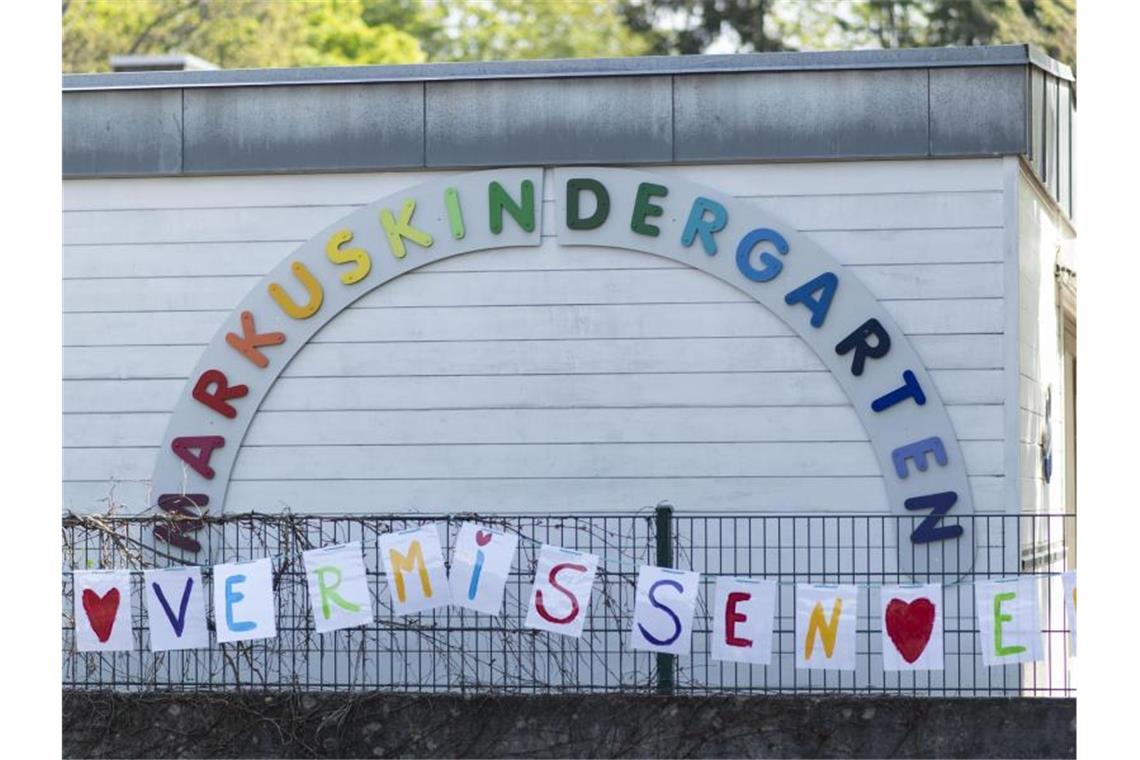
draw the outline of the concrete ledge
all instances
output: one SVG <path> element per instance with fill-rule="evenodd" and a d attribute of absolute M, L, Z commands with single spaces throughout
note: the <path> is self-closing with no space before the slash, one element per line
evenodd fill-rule
<path fill-rule="evenodd" d="M 426 165 L 430 167 L 474 167 L 519 165 L 669 162 L 672 158 L 672 106 L 670 77 L 647 77 L 635 79 L 541 79 L 426 83 Z"/>
<path fill-rule="evenodd" d="M 676 159 L 684 161 L 769 160 L 878 157 L 882 158 L 925 157 L 929 149 L 928 76 L 924 70 L 902 69 L 871 73 L 863 71 L 813 71 L 728 75 L 694 75 L 675 79 L 675 137 Z M 1016 112 L 1003 108 L 1005 118 L 1017 121 Z"/>
<path fill-rule="evenodd" d="M 633 57 L 629 58 L 496 61 L 333 67 L 163 72 L 136 72 L 63 75 L 64 91 L 168 87 L 273 86 L 303 84 L 333 84 L 400 81 L 449 81 L 483 79 L 639 76 L 758 71 L 861 70 L 978 66 L 1031 65 L 1064 79 L 1074 80 L 1071 70 L 1028 44 L 987 46 L 808 52 L 774 52 L 743 54 Z"/>
<path fill-rule="evenodd" d="M 362 171 L 601 163 L 639 165 L 685 162 L 729 162 L 1012 155 L 1030 154 L 1029 107 L 1026 94 L 1026 66 L 934 69 L 751 71 L 632 77 L 531 78 L 386 82 L 64 92 L 64 175 L 70 177 Z"/>
<path fill-rule="evenodd" d="M 574 696 L 420 696 L 393 694 L 258 694 L 254 693 L 134 694 L 63 692 L 63 757 L 72 757 L 650 757 L 1075 757 L 1075 699 L 921 698 L 846 696 L 657 697 L 640 695 Z"/>
<path fill-rule="evenodd" d="M 295 69 L 126 73 L 65 76 L 63 99 L 63 171 L 66 178 L 341 172 L 574 164 L 657 165 L 665 164 L 957 157 L 1026 156 L 1047 188 L 1071 213 L 1073 180 L 1071 139 L 1075 94 L 1071 71 L 1025 44 L 989 47 L 473 63 Z"/>
<path fill-rule="evenodd" d="M 967 69 L 943 69 L 930 71 L 930 153 L 935 156 L 953 156 L 988 152 L 995 155 L 1023 153 L 1029 144 L 1028 105 L 1028 82 L 1026 69 L 980 67 Z"/>
<path fill-rule="evenodd" d="M 244 88 L 186 89 L 184 117 L 185 133 L 183 171 L 188 174 L 275 171 L 340 171 L 364 169 L 399 169 L 423 166 L 423 85 L 415 83 L 395 83 L 331 88 L 311 85 L 271 89 Z"/>
<path fill-rule="evenodd" d="M 182 168 L 183 110 L 182 92 L 177 89 L 140 91 L 80 92 L 66 94 L 63 99 L 62 167 L 64 176 L 142 176 L 180 173 Z"/>

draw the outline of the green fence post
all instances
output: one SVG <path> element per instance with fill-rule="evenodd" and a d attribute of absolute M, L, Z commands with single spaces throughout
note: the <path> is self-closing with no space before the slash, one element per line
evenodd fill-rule
<path fill-rule="evenodd" d="M 660 567 L 673 568 L 673 551 L 672 522 L 673 508 L 671 504 L 666 501 L 661 501 L 655 509 L 656 527 L 656 564 Z M 657 690 L 659 694 L 672 694 L 675 686 L 674 670 L 675 656 L 670 654 L 657 653 L 657 673 L 658 677 Z"/>

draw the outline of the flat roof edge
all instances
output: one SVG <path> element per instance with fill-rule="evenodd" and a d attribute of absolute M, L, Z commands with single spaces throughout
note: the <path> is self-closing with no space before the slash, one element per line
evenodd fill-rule
<path fill-rule="evenodd" d="M 1028 44 L 991 46 L 812 52 L 765 53 L 720 55 L 656 56 L 617 58 L 413 64 L 372 66 L 136 72 L 63 75 L 63 91 L 196 88 L 449 81 L 534 78 L 578 78 L 725 73 L 920 68 L 1033 65 L 1063 79 L 1074 80 L 1071 69 Z"/>

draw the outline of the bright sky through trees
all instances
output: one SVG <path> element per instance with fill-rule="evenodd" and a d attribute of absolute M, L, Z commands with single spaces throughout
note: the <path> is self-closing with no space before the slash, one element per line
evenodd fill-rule
<path fill-rule="evenodd" d="M 413 63 L 428 61 L 464 61 L 770 51 L 910 47 L 1030 42 L 1072 66 L 1075 58 L 1075 0 L 66 0 L 62 3 L 63 69 L 67 72 L 107 71 L 111 55 L 188 52 L 225 68 Z"/>

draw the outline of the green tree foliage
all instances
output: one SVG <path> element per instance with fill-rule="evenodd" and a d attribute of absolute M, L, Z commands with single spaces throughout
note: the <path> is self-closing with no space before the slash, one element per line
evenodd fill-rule
<path fill-rule="evenodd" d="M 842 19 L 837 22 L 844 32 L 882 47 L 959 46 L 1011 43 L 1030 43 L 1040 47 L 1053 57 L 1070 65 L 1075 64 L 1076 27 L 1075 0 L 873 0 L 853 5 L 853 20 Z"/>
<path fill-rule="evenodd" d="M 623 14 L 631 28 L 647 36 L 655 53 L 746 52 L 795 49 L 848 49 L 866 47 L 886 48 L 1017 43 L 1032 43 L 1069 65 L 1075 64 L 1076 25 L 1075 0 L 623 0 Z"/>
<path fill-rule="evenodd" d="M 433 8 L 442 22 L 439 32 L 424 39 L 431 59 L 447 61 L 630 56 L 649 52 L 649 43 L 643 36 L 625 25 L 618 0 L 437 0 Z"/>
<path fill-rule="evenodd" d="M 404 63 L 408 62 L 626 56 L 647 52 L 648 42 L 624 24 L 618 0 L 229 0 L 69 0 L 63 3 L 63 62 L 65 72 L 106 71 L 112 54 L 190 53 L 227 68 Z"/>
<path fill-rule="evenodd" d="M 776 27 L 777 21 L 773 13 L 774 0 L 626 0 L 623 11 L 628 25 L 646 36 L 650 41 L 652 52 L 656 54 L 695 54 L 705 52 L 713 45 L 723 41 L 732 46 L 734 52 L 755 52 L 787 50 Z M 727 34 L 731 39 L 723 40 Z"/>
<path fill-rule="evenodd" d="M 111 54 L 160 54 L 180 52 L 193 54 L 226 68 L 299 66 L 419 62 L 426 58 L 415 37 L 389 23 L 365 23 L 363 0 L 69 0 L 63 4 L 63 63 L 65 71 L 107 71 Z"/>
<path fill-rule="evenodd" d="M 63 5 L 63 62 L 65 71 L 107 71 L 111 54 L 188 52 L 227 68 L 558 58 L 880 47 L 884 48 L 1029 42 L 1072 66 L 1075 58 L 1075 0 L 64 0 Z"/>
<path fill-rule="evenodd" d="M 390 21 L 379 19 L 370 22 L 365 16 L 366 4 L 361 0 L 325 0 L 321 2 L 299 4 L 305 6 L 303 44 L 296 49 L 297 65 L 307 66 L 406 63 L 423 62 L 427 57 L 416 37 Z"/>

